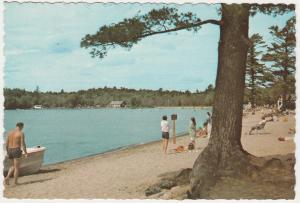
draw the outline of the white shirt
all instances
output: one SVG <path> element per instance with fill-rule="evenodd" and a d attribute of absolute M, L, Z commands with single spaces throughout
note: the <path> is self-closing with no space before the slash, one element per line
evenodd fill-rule
<path fill-rule="evenodd" d="M 169 132 L 169 125 L 168 121 L 164 120 L 162 120 L 161 123 L 161 128 L 162 132 Z"/>

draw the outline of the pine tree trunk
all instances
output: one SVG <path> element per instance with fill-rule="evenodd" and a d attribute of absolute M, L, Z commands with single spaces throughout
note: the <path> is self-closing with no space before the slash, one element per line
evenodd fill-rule
<path fill-rule="evenodd" d="M 193 168 L 190 178 L 191 188 L 189 192 L 191 198 L 208 198 L 207 193 L 210 187 L 214 185 L 220 176 L 227 175 L 241 175 L 252 170 L 249 158 L 249 154 L 243 150 L 241 143 L 242 117 L 242 111 L 245 82 L 245 74 L 247 51 L 249 44 L 248 34 L 249 12 L 249 5 L 243 4 L 232 4 L 230 5 L 222 4 L 222 16 L 220 30 L 220 35 L 217 78 L 216 81 L 216 90 L 212 118 L 212 132 L 208 145 L 199 156 L 195 162 Z"/>
<path fill-rule="evenodd" d="M 288 89 L 287 80 L 287 72 L 285 67 L 283 79 L 284 81 L 283 89 L 283 93 L 282 98 L 283 96 L 282 103 L 282 110 L 285 111 L 287 106 L 287 98 L 286 100 L 287 94 L 287 87 Z"/>
<path fill-rule="evenodd" d="M 254 109 L 255 107 L 255 95 L 256 97 L 255 92 L 255 72 L 254 68 L 255 67 L 251 67 L 251 72 L 250 70 L 251 76 L 251 108 Z M 254 46 L 251 46 L 251 65 L 254 66 L 255 63 L 254 58 Z"/>
<path fill-rule="evenodd" d="M 288 57 L 285 60 L 283 74 L 283 78 L 284 84 L 283 89 L 283 93 L 282 97 L 283 95 L 282 106 L 282 110 L 284 111 L 286 110 L 286 106 L 287 100 L 286 102 L 287 93 L 287 89 L 288 87 L 287 82 L 288 70 L 287 68 L 288 64 L 287 66 L 288 62 Z M 288 51 L 287 49 L 289 48 L 285 47 L 285 54 L 288 56 Z"/>
<path fill-rule="evenodd" d="M 254 109 L 255 107 L 255 77 L 254 70 L 252 70 L 251 73 L 251 108 Z"/>

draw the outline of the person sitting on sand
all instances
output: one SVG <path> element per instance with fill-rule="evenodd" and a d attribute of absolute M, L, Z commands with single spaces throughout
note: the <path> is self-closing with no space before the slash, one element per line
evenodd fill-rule
<path fill-rule="evenodd" d="M 261 121 L 259 123 L 252 127 L 251 128 L 248 134 L 251 135 L 252 131 L 255 130 L 259 130 L 264 129 L 265 125 L 265 124 L 269 121 L 265 119 L 265 116 L 263 116 Z"/>
<path fill-rule="evenodd" d="M 200 129 L 198 133 L 198 137 L 203 137 L 204 139 L 207 135 L 207 122 L 204 122 L 203 124 L 203 128 Z"/>
<path fill-rule="evenodd" d="M 167 120 L 167 116 L 163 116 L 162 118 L 161 125 L 162 134 L 163 144 L 163 150 L 165 154 L 167 154 L 167 150 L 169 137 L 169 124 Z"/>
<path fill-rule="evenodd" d="M 11 161 L 11 166 L 9 170 L 7 175 L 4 180 L 5 184 L 9 185 L 9 180 L 10 176 L 14 173 L 14 182 L 16 186 L 18 184 L 19 166 L 19 160 L 22 156 L 22 150 L 24 151 L 25 155 L 25 157 L 27 157 L 27 153 L 25 141 L 24 134 L 22 131 L 24 124 L 20 122 L 16 124 L 16 129 L 13 130 L 9 132 L 7 137 L 6 144 L 6 148 L 8 157 Z"/>
<path fill-rule="evenodd" d="M 194 117 L 192 117 L 190 121 L 189 128 L 189 133 L 192 144 L 195 146 L 196 132 L 196 121 Z"/>
<path fill-rule="evenodd" d="M 293 137 L 279 137 L 278 140 L 281 141 L 287 141 L 292 140 L 295 138 Z"/>

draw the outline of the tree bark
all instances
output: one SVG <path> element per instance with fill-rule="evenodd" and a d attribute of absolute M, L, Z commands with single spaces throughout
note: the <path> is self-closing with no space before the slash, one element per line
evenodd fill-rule
<path fill-rule="evenodd" d="M 283 89 L 282 99 L 283 97 L 282 102 L 282 111 L 285 111 L 287 106 L 287 97 L 286 99 L 287 95 L 287 87 L 288 89 L 287 80 L 287 68 L 284 68 L 284 72 L 283 79 L 284 82 Z"/>
<path fill-rule="evenodd" d="M 218 68 L 217 72 L 215 96 L 212 117 L 212 132 L 208 145 L 199 156 L 195 162 L 193 168 L 190 178 L 191 188 L 189 192 L 190 198 L 206 198 L 210 187 L 214 185 L 220 176 L 229 175 L 241 175 L 251 171 L 250 157 L 248 153 L 244 151 L 241 142 L 243 100 L 245 83 L 245 73 L 247 52 L 250 42 L 248 38 L 249 10 L 249 5 L 245 4 L 232 4 L 230 5 L 222 4 L 222 16 L 220 30 L 220 39 L 218 53 Z"/>
<path fill-rule="evenodd" d="M 251 71 L 251 108 L 254 109 L 255 107 L 255 96 L 256 98 L 255 91 L 255 72 L 254 67 L 253 67 L 255 63 L 254 60 L 254 46 L 252 46 L 250 47 L 251 51 L 251 65 L 252 65 L 251 69 L 250 73 Z"/>
<path fill-rule="evenodd" d="M 286 104 L 287 102 L 287 98 L 286 100 L 287 95 L 287 91 L 288 85 L 287 85 L 288 69 L 288 59 L 289 61 L 288 56 L 288 49 L 286 45 L 285 48 L 285 55 L 288 57 L 285 57 L 283 74 L 283 79 L 284 83 L 283 88 L 283 93 L 282 97 L 283 95 L 282 106 L 282 110 L 285 111 L 287 106 Z"/>
<path fill-rule="evenodd" d="M 251 98 L 250 96 L 251 100 L 250 98 L 251 102 L 251 108 L 254 109 L 255 107 L 255 74 L 253 69 L 251 69 Z"/>

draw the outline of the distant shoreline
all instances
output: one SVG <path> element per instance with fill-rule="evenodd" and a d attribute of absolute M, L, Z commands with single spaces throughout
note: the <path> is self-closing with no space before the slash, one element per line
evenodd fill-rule
<path fill-rule="evenodd" d="M 175 90 L 169 91 L 161 89 L 157 90 L 149 90 L 141 89 L 139 90 L 123 88 L 94 88 L 86 90 L 81 90 L 74 92 L 64 92 L 63 90 L 60 92 L 41 92 L 38 87 L 34 91 L 30 91 L 23 89 L 13 88 L 15 89 L 4 88 L 4 93 L 5 101 L 4 105 L 5 109 L 29 109 L 33 108 L 38 109 L 49 107 L 50 108 L 101 108 L 109 106 L 116 107 L 125 106 L 131 108 L 141 108 L 148 107 L 146 108 L 161 106 L 194 106 L 213 105 L 214 90 L 211 84 L 205 91 L 198 91 L 194 93 L 188 90 L 184 92 Z"/>
<path fill-rule="evenodd" d="M 69 110 L 86 109 L 145 109 L 156 108 L 160 109 L 167 108 L 187 109 L 201 109 L 212 108 L 212 106 L 156 106 L 154 107 L 126 107 L 122 108 L 104 107 L 79 107 L 71 108 L 65 107 L 47 108 L 36 109 L 32 108 L 28 108 L 6 109 L 3 110 L 36 110 L 38 111 L 41 110 L 61 110 L 59 109 L 65 110 L 63 109 Z"/>
<path fill-rule="evenodd" d="M 212 106 L 159 106 L 155 107 L 152 108 L 179 108 L 194 109 L 199 109 L 212 108 Z"/>

